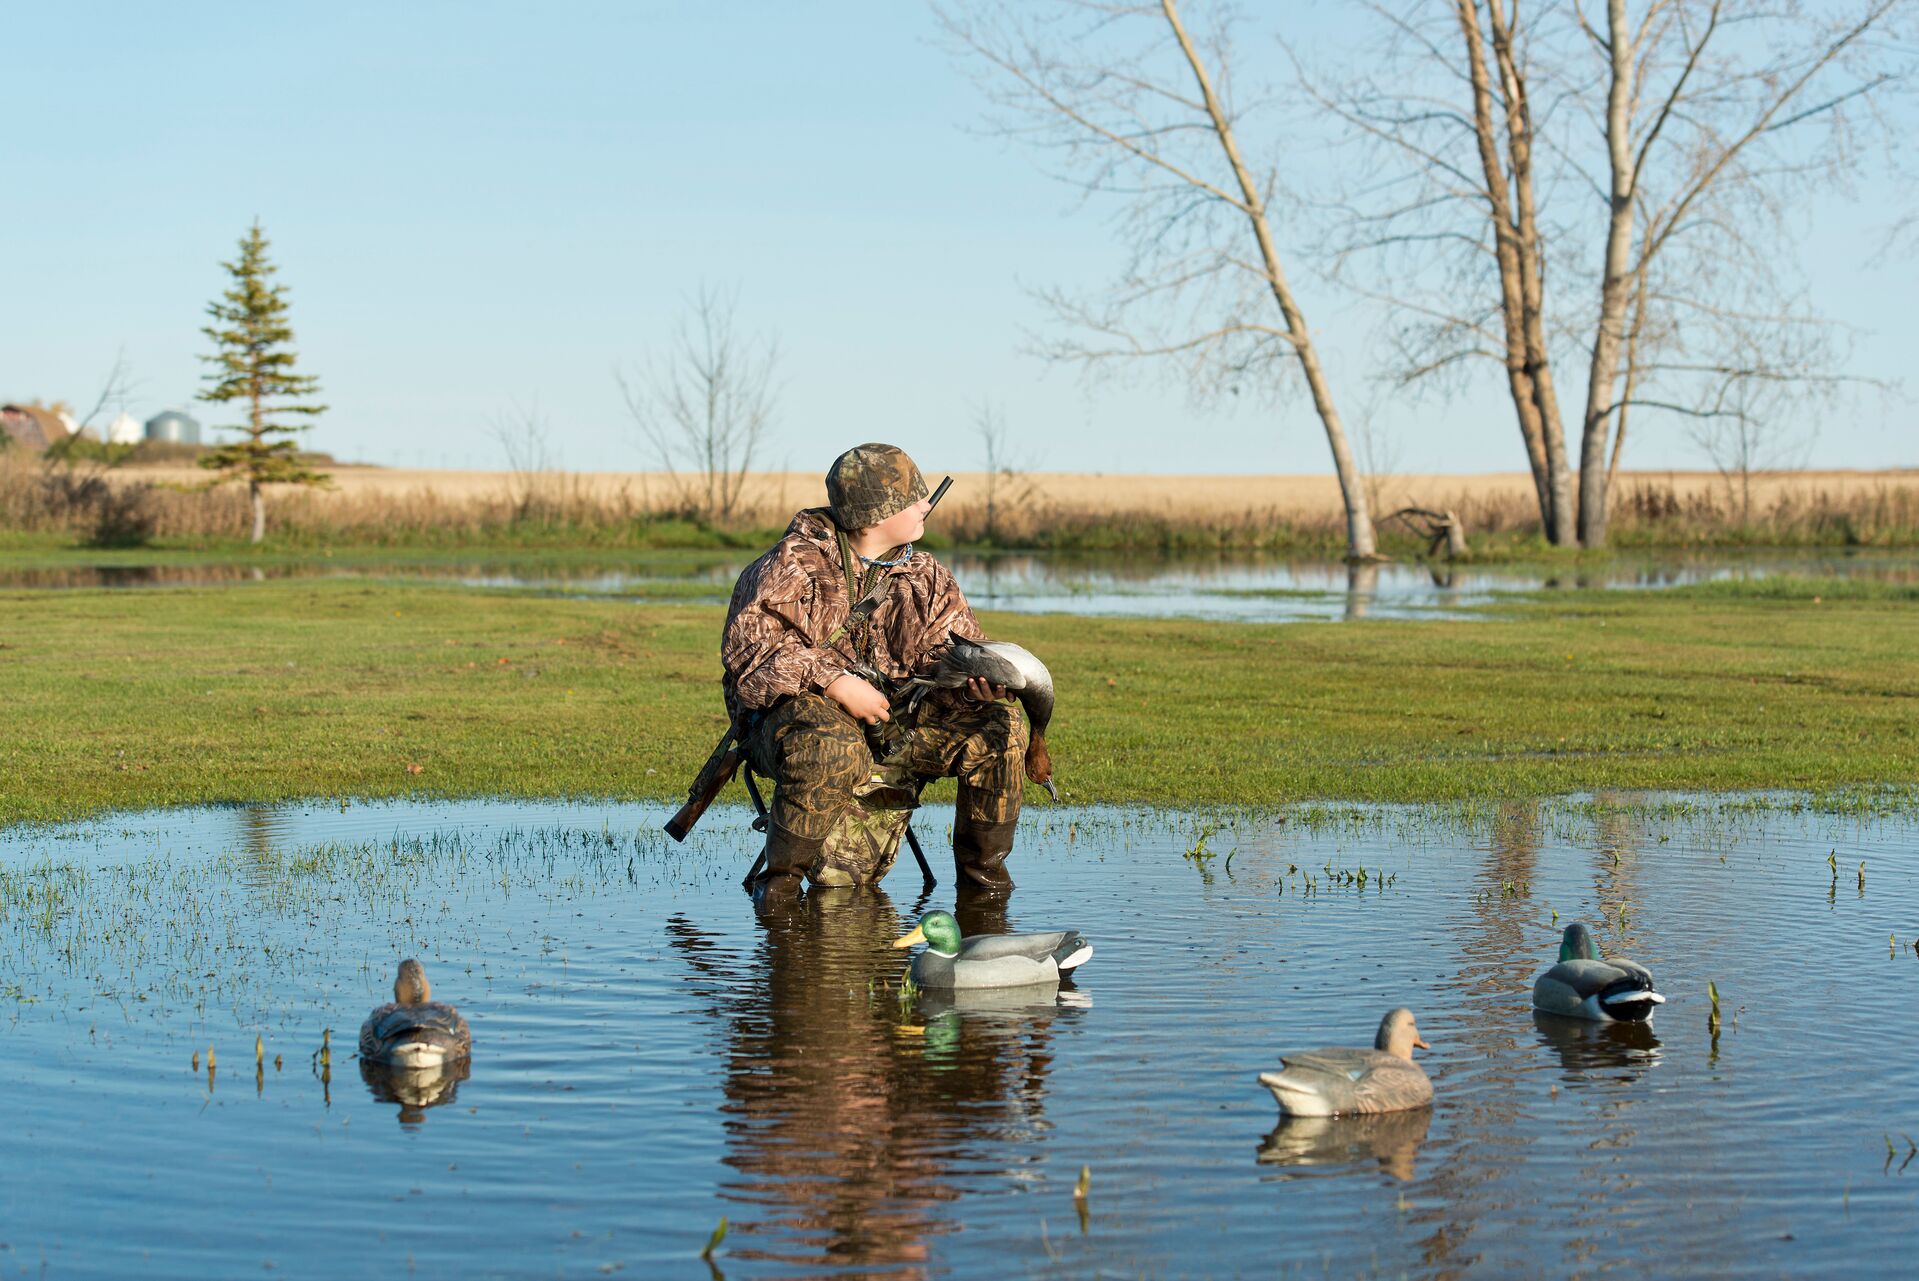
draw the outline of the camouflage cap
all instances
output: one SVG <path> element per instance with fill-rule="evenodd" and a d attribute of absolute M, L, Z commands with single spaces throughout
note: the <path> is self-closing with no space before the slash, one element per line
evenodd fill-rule
<path fill-rule="evenodd" d="M 878 524 L 929 495 L 928 487 L 916 464 L 898 447 L 880 443 L 865 443 L 843 453 L 831 464 L 825 480 L 832 517 L 842 529 L 852 531 Z"/>

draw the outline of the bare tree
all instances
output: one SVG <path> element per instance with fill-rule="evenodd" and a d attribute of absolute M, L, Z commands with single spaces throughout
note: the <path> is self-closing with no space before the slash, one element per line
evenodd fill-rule
<path fill-rule="evenodd" d="M 108 477 L 131 458 L 138 446 L 97 439 L 82 435 L 110 409 L 124 410 L 137 386 L 124 348 L 120 348 L 103 379 L 93 405 L 71 435 L 50 445 L 42 455 L 40 480 L 43 500 L 50 513 L 85 526 L 87 542 L 93 546 L 132 546 L 144 544 L 154 532 L 157 520 L 149 502 L 153 487 L 148 483 L 116 484 Z"/>
<path fill-rule="evenodd" d="M 1336 85 L 1301 66 L 1307 88 L 1391 162 L 1349 193 L 1334 257 L 1347 281 L 1388 304 L 1404 380 L 1423 380 L 1483 358 L 1503 361 L 1549 538 L 1603 546 L 1609 496 L 1631 407 L 1684 418 L 1722 415 L 1746 397 L 1732 383 L 1820 385 L 1835 382 L 1844 331 L 1808 308 L 1789 247 L 1807 194 L 1856 170 L 1866 138 L 1895 139 L 1881 103 L 1912 67 L 1911 45 L 1875 39 L 1908 0 L 1857 0 L 1841 18 L 1791 0 L 1729 12 L 1722 0 L 1604 0 L 1604 18 L 1590 21 L 1580 3 L 1529 7 L 1522 22 L 1520 0 L 1450 0 L 1443 18 L 1433 6 L 1404 1 L 1374 6 L 1387 36 L 1385 55 L 1361 74 Z M 1588 359 L 1575 506 L 1552 376 L 1553 360 L 1580 348 Z"/>
<path fill-rule="evenodd" d="M 1579 10 L 1581 28 L 1605 62 L 1608 222 L 1581 444 L 1579 541 L 1589 548 L 1605 544 L 1608 512 L 1607 438 L 1623 399 L 1619 390 L 1625 353 L 1629 313 L 1645 279 L 1659 270 L 1664 253 L 1721 254 L 1762 271 L 1772 245 L 1751 234 L 1753 226 L 1779 226 L 1781 201 L 1846 171 L 1855 156 L 1853 112 L 1901 75 L 1867 39 L 1903 2 L 1873 0 L 1836 19 L 1787 4 L 1774 11 L 1727 11 L 1722 0 L 1650 0 L 1634 20 L 1625 0 L 1607 0 L 1603 33 Z M 1738 385 L 1790 381 L 1815 369 L 1761 347 L 1752 361 L 1680 361 L 1672 372 L 1701 376 L 1706 396 L 1675 407 L 1684 413 L 1718 414 L 1726 401 L 1748 401 L 1754 394 Z M 1728 325 L 1747 339 L 1774 331 L 1796 339 L 1811 319 L 1769 306 L 1757 313 L 1668 289 L 1658 299 L 1694 323 Z M 1635 214 L 1646 213 L 1635 235 Z"/>
<path fill-rule="evenodd" d="M 487 424 L 487 432 L 500 446 L 509 464 L 509 499 L 513 506 L 516 520 L 527 520 L 550 514 L 557 505 L 556 498 L 563 498 L 565 483 L 554 476 L 558 465 L 552 442 L 551 422 L 535 403 L 523 406 L 515 402 L 509 408 L 497 411 Z"/>
<path fill-rule="evenodd" d="M 1129 263 L 1110 293 L 1093 303 L 1054 292 L 1045 296 L 1061 318 L 1092 341 L 1070 338 L 1049 345 L 1048 355 L 1090 366 L 1143 357 L 1178 361 L 1189 388 L 1202 395 L 1239 391 L 1246 384 L 1272 389 L 1282 369 L 1298 370 L 1326 435 L 1345 506 L 1349 557 L 1375 556 L 1374 529 L 1362 480 L 1311 330 L 1285 272 L 1272 207 L 1285 153 L 1257 172 L 1242 139 L 1248 115 L 1235 98 L 1229 32 L 1224 22 L 1196 39 L 1174 0 L 1146 3 L 1058 0 L 1041 15 L 1036 6 L 981 2 L 939 11 L 955 47 L 981 67 L 988 96 L 1007 113 L 1000 127 L 1061 159 L 1058 173 L 1092 196 L 1116 196 L 1123 202 L 1120 223 L 1131 244 Z"/>
<path fill-rule="evenodd" d="M 1700 450 L 1706 454 L 1721 477 L 1744 525 L 1751 525 L 1753 515 L 1752 494 L 1754 473 L 1795 467 L 1802 463 L 1816 433 L 1802 413 L 1808 399 L 1793 382 L 1739 378 L 1724 380 L 1718 401 L 1709 407 L 1693 410 L 1684 420 L 1686 433 Z"/>
<path fill-rule="evenodd" d="M 116 350 L 115 358 L 103 379 L 93 405 L 78 422 L 78 429 L 83 430 L 91 428 L 107 411 L 124 412 L 129 404 L 135 391 L 140 384 L 133 376 L 131 364 L 123 346 Z"/>
<path fill-rule="evenodd" d="M 1020 448 L 1002 410 L 991 402 L 984 400 L 975 408 L 974 421 L 981 442 L 985 479 L 985 540 L 996 544 L 1004 532 L 1000 523 L 1007 507 L 1023 505 L 1032 498 L 1036 488 L 1025 474 L 1030 464 L 1026 451 Z"/>
<path fill-rule="evenodd" d="M 668 477 L 679 505 L 701 521 L 727 523 L 738 513 L 745 477 L 766 441 L 776 405 L 777 342 L 741 334 L 736 324 L 737 294 L 704 285 L 689 306 L 670 351 L 646 361 L 635 376 L 615 370 L 623 397 L 644 443 Z"/>
<path fill-rule="evenodd" d="M 1531 27 L 1520 19 L 1518 0 L 1449 0 L 1445 3 L 1369 4 L 1385 39 L 1364 55 L 1365 71 L 1341 81 L 1316 69 L 1289 47 L 1296 73 L 1310 100 L 1370 147 L 1369 162 L 1346 167 L 1362 176 L 1332 201 L 1337 213 L 1325 263 L 1341 282 L 1384 305 L 1396 356 L 1392 378 L 1403 386 L 1461 381 L 1475 362 L 1502 363 L 1545 534 L 1556 543 L 1571 543 L 1575 529 L 1572 474 L 1553 377 L 1546 284 L 1550 233 L 1544 223 L 1538 171 Z"/>

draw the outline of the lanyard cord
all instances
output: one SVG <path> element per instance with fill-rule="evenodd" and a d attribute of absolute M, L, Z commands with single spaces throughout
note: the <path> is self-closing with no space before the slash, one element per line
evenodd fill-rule
<path fill-rule="evenodd" d="M 876 560 L 855 554 L 845 530 L 836 528 L 835 532 L 849 604 L 849 617 L 837 627 L 827 639 L 827 646 L 833 646 L 857 624 L 860 632 L 853 638 L 856 655 L 866 662 L 871 660 L 871 637 L 866 625 L 879 601 L 869 599 L 869 594 L 878 583 L 886 569 L 900 564 L 911 557 L 911 544 L 906 545 L 901 555 L 891 560 Z M 856 562 L 865 567 L 863 572 L 855 568 Z"/>

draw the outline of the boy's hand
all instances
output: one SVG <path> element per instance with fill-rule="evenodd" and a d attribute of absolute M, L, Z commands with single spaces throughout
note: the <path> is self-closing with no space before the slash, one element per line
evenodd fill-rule
<path fill-rule="evenodd" d="M 994 702 L 1004 700 L 1007 696 L 1006 688 L 1002 685 L 997 685 L 982 677 L 969 678 L 965 688 L 969 697 L 977 701 Z"/>
<path fill-rule="evenodd" d="M 823 690 L 824 695 L 838 703 L 857 720 L 871 724 L 887 721 L 890 717 L 890 704 L 886 696 L 863 678 L 849 672 L 839 676 Z"/>

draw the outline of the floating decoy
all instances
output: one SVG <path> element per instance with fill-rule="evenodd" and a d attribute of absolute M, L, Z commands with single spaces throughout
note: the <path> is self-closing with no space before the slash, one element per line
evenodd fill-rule
<path fill-rule="evenodd" d="M 920 697 L 933 688 L 958 689 L 977 677 L 1006 688 L 1023 706 L 1029 723 L 1029 744 L 1023 761 L 1027 778 L 1045 788 L 1055 802 L 1059 797 L 1045 736 L 1055 705 L 1055 689 L 1049 669 L 1031 652 L 1012 642 L 976 641 L 953 636 L 930 676 L 912 678 L 908 685 L 917 689 Z"/>
<path fill-rule="evenodd" d="M 1335 1116 L 1391 1112 L 1428 1106 L 1433 1098 L 1432 1082 L 1412 1058 L 1413 1048 L 1431 1049 L 1418 1032 L 1412 1011 L 1401 1007 L 1388 1012 L 1381 1021 L 1373 1049 L 1328 1048 L 1282 1057 L 1282 1070 L 1259 1074 L 1259 1082 L 1271 1090 L 1283 1114 L 1294 1116 Z"/>
<path fill-rule="evenodd" d="M 910 972 L 914 984 L 927 989 L 1006 988 L 1057 983 L 1061 975 L 1073 970 L 1092 956 L 1093 948 L 1078 931 L 961 937 L 957 921 L 951 913 L 937 910 L 924 915 L 914 930 L 894 942 L 895 949 L 926 943 L 926 948 L 914 958 Z"/>
<path fill-rule="evenodd" d="M 1540 1011 L 1561 1016 L 1613 1022 L 1641 1022 L 1649 1019 L 1657 1006 L 1667 999 L 1655 991 L 1650 971 L 1630 961 L 1618 958 L 1603 959 L 1588 929 L 1583 923 L 1573 923 L 1565 929 L 1557 963 L 1538 977 L 1533 990 L 1533 1005 Z"/>
<path fill-rule="evenodd" d="M 466 1021 L 452 1005 L 431 1001 L 431 990 L 419 961 L 409 958 L 400 964 L 394 986 L 395 1002 L 374 1009 L 362 1026 L 358 1051 L 363 1060 L 414 1069 L 435 1067 L 469 1055 L 472 1037 Z"/>

